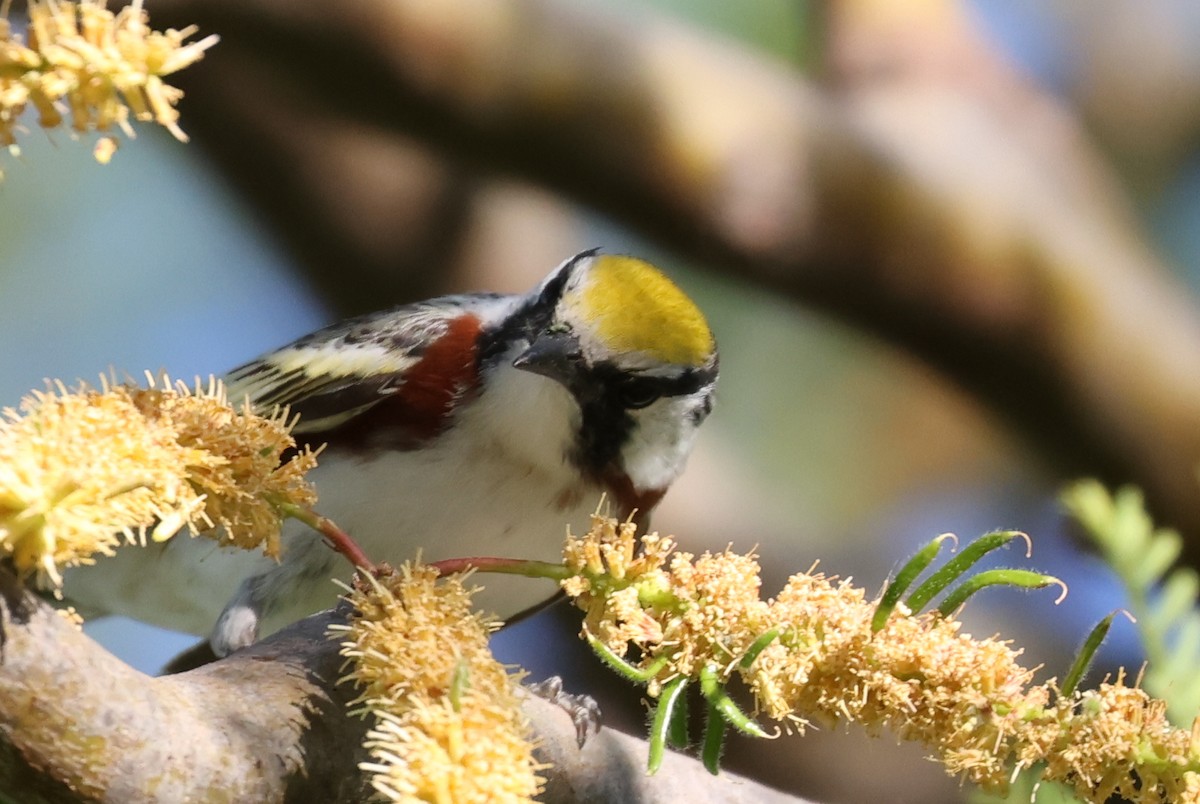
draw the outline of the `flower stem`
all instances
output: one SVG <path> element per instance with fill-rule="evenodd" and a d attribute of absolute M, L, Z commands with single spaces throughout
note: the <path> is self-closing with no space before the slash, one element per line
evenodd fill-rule
<path fill-rule="evenodd" d="M 374 575 L 378 569 L 352 537 L 329 519 L 308 508 L 288 503 L 279 504 L 279 511 L 284 515 L 302 522 L 318 532 L 325 538 L 330 547 L 350 561 L 353 566 L 366 573 Z"/>
<path fill-rule="evenodd" d="M 542 578 L 558 581 L 564 580 L 573 574 L 568 568 L 560 564 L 550 562 L 492 557 L 487 556 L 446 559 L 428 564 L 443 575 L 460 573 L 473 569 L 480 572 L 520 575 L 525 577 Z"/>

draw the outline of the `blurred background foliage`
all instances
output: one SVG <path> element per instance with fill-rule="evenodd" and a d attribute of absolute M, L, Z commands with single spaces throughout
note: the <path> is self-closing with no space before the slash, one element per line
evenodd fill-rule
<path fill-rule="evenodd" d="M 378 72 L 358 72 L 370 50 L 346 35 L 369 4 L 147 1 L 153 24 L 196 22 L 225 40 L 186 76 L 182 123 L 196 141 L 183 148 L 162 132 L 144 129 L 103 168 L 65 134 L 30 131 L 0 186 L 0 399 L 10 406 L 45 378 L 92 379 L 104 371 L 166 370 L 181 378 L 221 371 L 344 314 L 463 289 L 525 290 L 564 257 L 591 246 L 646 256 L 666 268 L 707 311 L 722 348 L 720 401 L 686 474 L 666 499 L 654 524 L 693 550 L 758 547 L 769 588 L 814 563 L 876 591 L 896 564 L 937 533 L 1017 528 L 1034 535 L 1034 566 L 1065 579 L 1072 594 L 1056 609 L 1047 593 L 987 592 L 967 607 L 970 631 L 1012 635 L 1049 674 L 1061 674 L 1088 627 L 1122 602 L 1120 588 L 1102 563 L 1073 540 L 1053 499 L 1065 479 L 1084 473 L 1143 483 L 1155 501 L 1154 468 L 1121 456 L 1136 452 L 1138 432 L 1111 423 L 1154 418 L 1065 359 L 1014 388 L 1007 374 L 989 375 L 997 347 L 971 328 L 977 305 L 1003 302 L 957 274 L 913 284 L 899 298 L 939 288 L 947 331 L 922 332 L 875 295 L 874 273 L 852 276 L 863 254 L 906 270 L 925 263 L 924 250 L 953 252 L 970 235 L 1007 260 L 1006 200 L 1044 221 L 1052 239 L 1065 200 L 1084 198 L 1101 210 L 1083 236 L 1112 231 L 1105 214 L 1128 222 L 1130 251 L 1149 254 L 1132 284 L 1081 263 L 1078 282 L 1135 301 L 1132 326 L 1194 332 L 1194 284 L 1200 280 L 1200 50 L 1200 7 L 1189 0 L 995 0 L 949 1 L 649 0 L 616 4 L 553 2 L 400 2 L 416 26 L 430 24 L 419 46 L 383 26 Z M 636 113 L 615 102 L 567 123 L 562 150 L 538 148 L 558 135 L 518 102 L 521 68 L 573 76 L 540 90 L 565 109 L 575 82 L 611 78 L 573 65 L 594 58 L 632 72 L 655 69 L 624 50 L 588 51 L 624 32 L 646 53 L 670 62 L 677 48 L 764 65 L 765 84 L 796 76 L 796 91 L 821 97 L 819 114 L 842 114 L 856 133 L 887 115 L 893 132 L 929 145 L 916 161 L 876 141 L 872 156 L 885 165 L 918 165 L 897 180 L 943 188 L 967 173 L 963 199 L 982 210 L 967 234 L 936 229 L 874 242 L 893 206 L 912 206 L 900 190 L 822 241 L 827 216 L 725 209 L 745 231 L 722 230 L 707 217 L 722 199 L 747 191 L 750 205 L 785 197 L 810 173 L 747 169 L 730 191 L 701 198 Z M 912 747 L 826 729 L 765 745 L 734 741 L 729 766 L 824 801 L 958 801 L 965 793 Z M 193 639 L 106 619 L 87 628 L 120 655 L 150 672 Z M 707 115 L 685 118 L 684 138 L 739 123 L 726 86 L 689 85 L 686 71 L 665 82 Z M 586 658 L 548 660 L 537 619 L 501 636 L 501 654 L 541 675 L 586 667 Z M 528 68 L 520 52 L 476 75 L 485 25 L 508 25 L 549 61 Z M 990 109 L 964 137 L 927 102 L 930 85 Z M 1120 623 L 1093 676 L 1142 662 L 1133 629 Z M 835 202 L 872 194 L 874 173 L 840 169 L 836 148 L 828 161 Z M 1040 195 L 1007 160 L 1009 146 L 1032 152 L 1035 178 L 1060 177 L 1075 195 Z M 1098 445 L 1060 460 L 1056 422 L 1080 422 Z M 1162 342 L 1165 373 L 1188 374 L 1200 343 Z M 1041 425 L 1040 393 L 1065 377 L 1079 389 Z M 830 265 L 830 276 L 789 295 L 779 274 Z M 1185 501 L 1158 508 L 1194 544 Z M 1036 246 L 1018 243 L 1011 264 L 1033 275 Z M 1051 309 L 1029 339 L 1052 340 L 1058 323 Z M 1110 394 L 1117 412 L 1111 420 L 1089 406 L 1095 395 Z M 760 249 L 744 232 L 778 234 L 780 250 Z M 1146 359 L 1130 357 L 1106 378 L 1144 370 Z M 591 171 L 576 166 L 597 154 L 614 162 Z M 800 157 L 811 142 L 802 137 L 780 149 Z M 1157 399 L 1168 394 L 1136 377 L 1129 382 Z M 768 152 L 778 132 L 768 118 L 761 133 Z M 806 171 L 826 169 L 819 147 Z M 1179 303 L 1159 311 L 1159 293 Z"/>

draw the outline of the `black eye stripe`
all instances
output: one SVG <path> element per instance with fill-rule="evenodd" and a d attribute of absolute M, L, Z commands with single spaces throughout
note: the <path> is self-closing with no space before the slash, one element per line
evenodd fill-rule
<path fill-rule="evenodd" d="M 651 378 L 657 382 L 663 396 L 679 396 L 692 394 L 713 383 L 716 378 L 716 369 L 705 367 L 700 369 L 688 369 L 679 375 L 668 378 L 659 377 Z"/>
<path fill-rule="evenodd" d="M 604 362 L 593 365 L 591 372 L 600 386 L 607 388 L 619 397 L 623 395 L 639 398 L 650 397 L 672 397 L 693 394 L 715 381 L 716 371 L 715 367 L 705 367 L 698 369 L 687 369 L 675 376 L 664 376 L 640 374 L 623 370 L 611 363 Z"/>
<path fill-rule="evenodd" d="M 653 378 L 628 375 L 621 379 L 616 393 L 619 402 L 627 409 L 640 409 L 648 406 L 663 396 L 662 385 Z"/>

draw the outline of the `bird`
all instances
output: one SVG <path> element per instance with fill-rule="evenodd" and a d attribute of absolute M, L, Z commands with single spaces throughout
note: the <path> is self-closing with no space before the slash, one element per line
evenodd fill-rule
<path fill-rule="evenodd" d="M 486 555 L 558 561 L 569 528 L 582 533 L 603 500 L 613 516 L 644 522 L 683 470 L 700 427 L 712 411 L 719 364 L 716 340 L 701 309 L 658 268 L 640 258 L 590 249 L 566 260 L 526 294 L 476 293 L 444 296 L 346 320 L 311 333 L 232 370 L 224 378 L 230 402 L 248 400 L 258 412 L 286 408 L 298 419 L 292 433 L 301 446 L 324 447 L 310 476 L 318 495 L 317 510 L 347 532 L 374 562 Z M 117 551 L 117 556 L 67 575 L 66 597 L 83 612 L 125 615 L 179 631 L 206 635 L 213 655 L 222 657 L 338 600 L 333 578 L 349 579 L 352 569 L 315 532 L 289 521 L 278 561 L 197 538 L 173 538 L 163 545 Z M 505 620 L 537 607 L 556 592 L 541 580 L 489 575 L 475 604 Z"/>

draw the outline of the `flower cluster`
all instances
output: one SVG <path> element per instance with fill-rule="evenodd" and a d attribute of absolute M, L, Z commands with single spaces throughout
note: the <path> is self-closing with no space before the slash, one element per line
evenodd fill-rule
<path fill-rule="evenodd" d="M 802 731 L 810 723 L 858 722 L 873 732 L 887 728 L 902 739 L 918 741 L 932 748 L 949 770 L 991 790 L 1004 790 L 1015 769 L 1045 763 L 1045 778 L 1068 783 L 1083 800 L 1104 801 L 1114 794 L 1135 802 L 1200 801 L 1200 725 L 1189 731 L 1172 728 L 1165 718 L 1165 705 L 1120 678 L 1093 691 L 1060 696 L 1052 683 L 1032 685 L 1033 672 L 1018 664 L 1019 653 L 1006 642 L 963 635 L 959 621 L 933 613 L 917 616 L 893 615 L 876 633 L 871 626 L 878 602 L 869 601 L 862 590 L 817 573 L 797 573 L 773 600 L 760 599 L 757 561 L 751 555 L 675 553 L 670 539 L 643 536 L 640 556 L 634 526 L 597 516 L 588 535 L 568 538 L 564 561 L 574 573 L 562 586 L 587 613 L 585 628 L 612 653 L 623 657 L 633 646 L 640 654 L 637 665 L 648 677 L 652 697 L 678 679 L 702 679 L 715 668 L 721 683 L 737 673 L 754 693 L 757 709 L 790 730 Z"/>
<path fill-rule="evenodd" d="M 377 792 L 391 801 L 469 802 L 531 800 L 540 790 L 539 766 L 534 760 L 529 728 L 516 695 L 517 679 L 491 657 L 486 640 L 498 625 L 471 611 L 469 594 L 460 575 L 438 580 L 438 571 L 426 566 L 404 565 L 400 570 L 361 580 L 348 598 L 356 611 L 348 625 L 335 627 L 331 634 L 342 639 L 342 654 L 355 662 L 349 677 L 363 691 L 356 702 L 377 718 L 365 744 L 375 761 L 362 764 Z"/>
<path fill-rule="evenodd" d="M 177 445 L 217 459 L 198 462 L 189 469 L 188 484 L 204 497 L 204 524 L 196 530 L 205 531 L 220 526 L 222 541 L 247 550 L 261 547 L 268 556 L 280 555 L 281 503 L 305 508 L 316 502 L 316 494 L 305 476 L 316 464 L 317 452 L 303 449 L 284 461 L 282 456 L 295 449 L 295 441 L 289 434 L 292 424 L 285 409 L 262 415 L 255 414 L 246 400 L 240 409 L 231 406 L 220 383 L 213 383 L 202 393 L 190 393 L 186 386 L 165 381 L 156 386 L 151 376 L 149 388 L 132 390 L 132 401 L 152 425 L 169 428 Z"/>
<path fill-rule="evenodd" d="M 183 92 L 162 79 L 198 61 L 217 40 L 216 35 L 192 42 L 185 41 L 195 34 L 195 28 L 158 32 L 151 30 L 141 0 L 136 0 L 115 13 L 107 9 L 105 0 L 82 0 L 78 3 L 29 0 L 28 43 L 15 33 L 6 14 L 0 14 L 0 146 L 15 146 L 17 120 L 29 104 L 39 112 L 38 124 L 46 129 L 59 127 L 68 114 L 73 131 L 108 130 L 115 126 L 132 136 L 129 118 L 158 122 L 182 142 L 188 139 L 178 125 L 177 104 Z M 104 139 L 96 151 L 98 159 L 111 152 L 114 141 Z"/>
<path fill-rule="evenodd" d="M 315 455 L 305 450 L 282 462 L 284 452 L 296 447 L 282 418 L 265 418 L 230 407 L 219 384 L 191 389 L 165 380 L 144 390 L 120 385 L 70 390 L 60 384 L 26 397 L 18 410 L 6 409 L 0 422 L 0 550 L 11 556 L 17 569 L 58 586 L 60 567 L 92 562 L 96 553 L 108 555 L 123 542 L 167 539 L 186 526 L 194 532 L 220 532 L 233 543 L 276 551 L 281 523 L 279 505 L 311 506 L 316 494 L 302 476 L 315 465 Z"/>

